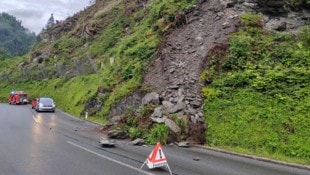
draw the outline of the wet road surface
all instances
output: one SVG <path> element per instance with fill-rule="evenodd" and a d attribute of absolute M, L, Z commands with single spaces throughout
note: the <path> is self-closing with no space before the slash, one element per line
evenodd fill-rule
<path fill-rule="evenodd" d="M 126 141 L 116 141 L 116 146 L 113 148 L 107 148 L 103 147 L 99 144 L 99 140 L 102 135 L 98 130 L 98 125 L 75 118 L 58 110 L 54 113 L 38 113 L 31 109 L 30 105 L 17 105 L 0 104 L 0 174 L 9 175 L 94 175 L 142 175 L 147 174 L 162 175 L 169 174 L 166 168 L 149 169 L 145 166 L 141 171 L 140 167 L 152 150 L 154 146 L 132 146 Z M 192 148 L 188 149 L 171 146 L 165 146 L 163 149 L 167 158 L 170 167 L 174 175 L 310 175 L 310 170 L 289 167 L 236 156 L 199 148 Z M 198 156 L 199 161 L 192 160 Z"/>

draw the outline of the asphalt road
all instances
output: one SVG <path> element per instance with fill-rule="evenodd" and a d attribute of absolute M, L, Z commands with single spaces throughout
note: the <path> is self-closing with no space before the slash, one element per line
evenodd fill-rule
<path fill-rule="evenodd" d="M 105 148 L 100 145 L 99 140 L 102 135 L 98 130 L 98 125 L 77 119 L 69 115 L 58 110 L 54 113 L 38 113 L 31 109 L 30 105 L 17 105 L 0 104 L 0 174 L 3 175 L 108 175 L 165 175 L 170 173 L 164 168 L 148 169 L 145 165 L 140 171 L 140 167 L 155 146 L 132 146 L 126 141 L 116 141 L 116 146 L 113 148 Z M 173 146 L 164 146 L 163 150 L 167 158 L 169 166 L 174 175 L 310 175 L 309 170 L 275 164 L 218 152 L 200 148 L 181 148 Z M 199 161 L 192 160 L 199 157 Z"/>

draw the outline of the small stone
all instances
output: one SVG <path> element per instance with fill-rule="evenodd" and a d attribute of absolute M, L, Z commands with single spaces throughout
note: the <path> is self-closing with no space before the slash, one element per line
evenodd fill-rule
<path fill-rule="evenodd" d="M 183 147 L 186 148 L 190 147 L 190 143 L 187 141 L 181 141 L 183 142 L 179 142 L 178 145 L 179 147 Z"/>
<path fill-rule="evenodd" d="M 193 160 L 195 161 L 199 161 L 201 159 L 198 157 L 194 157 Z"/>
<path fill-rule="evenodd" d="M 111 140 L 107 138 L 103 137 L 101 137 L 100 140 L 100 144 L 105 147 L 113 147 L 115 145 L 114 141 Z"/>
<path fill-rule="evenodd" d="M 144 144 L 144 139 L 138 138 L 136 139 L 131 142 L 133 145 L 140 146 Z"/>

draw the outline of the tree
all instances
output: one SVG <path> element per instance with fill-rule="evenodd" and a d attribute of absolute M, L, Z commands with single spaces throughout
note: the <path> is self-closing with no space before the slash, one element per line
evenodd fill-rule
<path fill-rule="evenodd" d="M 35 41 L 35 33 L 33 33 L 21 25 L 22 22 L 14 17 L 6 13 L 0 13 L 0 59 L 3 58 L 8 58 L 13 57 L 17 55 L 22 55 L 28 52 L 31 46 Z"/>
<path fill-rule="evenodd" d="M 52 27 L 55 23 L 54 17 L 53 16 L 53 12 L 47 22 L 46 27 L 47 28 L 48 28 Z"/>

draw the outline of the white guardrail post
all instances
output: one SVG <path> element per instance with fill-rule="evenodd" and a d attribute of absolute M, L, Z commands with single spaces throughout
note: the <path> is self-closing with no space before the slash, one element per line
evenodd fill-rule
<path fill-rule="evenodd" d="M 85 114 L 85 120 L 87 120 L 88 116 L 88 111 L 86 111 Z"/>

